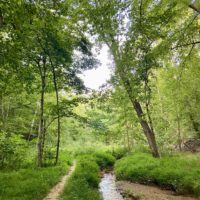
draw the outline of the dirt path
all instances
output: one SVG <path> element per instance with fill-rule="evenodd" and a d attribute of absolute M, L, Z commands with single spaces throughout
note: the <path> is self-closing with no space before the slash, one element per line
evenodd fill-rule
<path fill-rule="evenodd" d="M 59 180 L 61 181 L 56 184 L 58 185 L 56 185 L 52 188 L 48 194 L 43 200 L 58 200 L 58 198 L 63 190 L 65 185 L 65 184 L 71 175 L 74 171 L 76 166 L 76 162 L 74 161 L 72 166 L 70 168 L 66 175 L 61 178 L 63 179 Z"/>
<path fill-rule="evenodd" d="M 150 200 L 194 200 L 196 199 L 192 197 L 180 196 L 176 196 L 176 194 L 172 191 L 167 190 L 163 190 L 157 187 L 153 186 L 148 186 L 140 184 L 132 183 L 125 181 L 121 181 L 117 182 L 117 188 L 123 192 L 121 193 L 128 194 L 129 194 L 130 198 L 127 199 L 131 199 Z"/>

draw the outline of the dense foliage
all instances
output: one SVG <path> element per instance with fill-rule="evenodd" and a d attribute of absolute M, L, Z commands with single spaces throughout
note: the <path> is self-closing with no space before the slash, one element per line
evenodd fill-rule
<path fill-rule="evenodd" d="M 114 166 L 115 158 L 119 159 L 133 151 L 137 151 L 149 153 L 160 160 L 152 158 L 149 154 L 139 154 L 127 157 L 117 162 L 116 171 L 118 177 L 134 181 L 151 182 L 161 185 L 166 185 L 178 191 L 183 191 L 199 195 L 199 173 L 198 166 L 200 147 L 200 54 L 199 48 L 200 42 L 200 4 L 198 0 L 78 0 L 50 0 L 46 1 L 26 0 L 1 0 L 0 5 L 0 134 L 0 185 L 4 185 L 0 190 L 0 198 L 7 199 L 34 199 L 33 194 L 37 191 L 36 198 L 41 199 L 50 187 L 56 183 L 64 171 L 63 160 L 63 155 L 74 157 L 82 155 L 78 160 L 77 168 L 62 198 L 69 194 L 69 199 L 99 199 L 97 188 L 99 180 L 98 173 L 102 168 Z M 86 88 L 80 75 L 85 71 L 98 67 L 100 62 L 95 56 L 101 48 L 106 45 L 109 50 L 108 54 L 112 63 L 110 80 L 97 90 Z M 16 180 L 28 178 L 18 186 Z M 175 155 L 180 152 L 181 156 L 165 156 L 166 154 Z M 177 168 L 173 170 L 173 162 L 177 163 Z M 114 157 L 101 151 L 113 153 Z M 89 152 L 90 156 L 83 156 Z M 72 191 L 78 191 L 75 195 Z M 195 152 L 196 156 L 190 155 Z M 189 155 L 184 154 L 186 150 Z M 83 165 L 88 166 L 86 170 Z"/>

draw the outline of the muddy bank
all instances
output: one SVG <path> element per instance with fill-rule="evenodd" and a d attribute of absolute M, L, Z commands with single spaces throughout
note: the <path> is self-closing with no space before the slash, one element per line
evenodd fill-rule
<path fill-rule="evenodd" d="M 177 195 L 174 191 L 169 190 L 165 190 L 155 186 L 151 186 L 125 181 L 117 181 L 113 172 L 102 172 L 102 177 L 101 181 L 99 185 L 99 190 L 102 196 L 103 200 L 197 200 L 197 198 L 186 196 Z"/>
<path fill-rule="evenodd" d="M 116 184 L 117 189 L 125 196 L 124 199 L 128 199 L 130 200 L 134 199 L 143 200 L 194 200 L 197 199 L 192 197 L 182 196 L 176 195 L 176 193 L 172 191 L 168 190 L 164 190 L 154 186 L 150 186 L 134 183 L 129 182 L 125 181 L 118 181 Z"/>

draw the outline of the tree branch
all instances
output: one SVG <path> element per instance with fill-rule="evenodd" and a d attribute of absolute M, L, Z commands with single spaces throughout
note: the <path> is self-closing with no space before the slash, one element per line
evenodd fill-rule
<path fill-rule="evenodd" d="M 189 7 L 195 11 L 199 14 L 200 14 L 200 9 L 195 6 L 194 4 L 190 4 Z"/>
<path fill-rule="evenodd" d="M 200 41 L 196 41 L 194 42 L 188 43 L 180 45 L 178 45 L 176 46 L 171 48 L 171 50 L 178 49 L 176 48 L 186 47 L 191 45 L 195 46 L 193 45 L 200 44 Z"/>

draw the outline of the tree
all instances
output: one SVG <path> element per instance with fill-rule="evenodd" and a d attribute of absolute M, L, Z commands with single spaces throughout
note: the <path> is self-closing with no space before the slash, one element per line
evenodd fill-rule
<path fill-rule="evenodd" d="M 159 157 L 151 115 L 149 108 L 150 91 L 148 85 L 148 80 L 152 70 L 153 69 L 162 66 L 162 55 L 168 55 L 171 49 L 184 46 L 183 42 L 187 37 L 188 45 L 197 44 L 196 42 L 191 42 L 191 36 L 192 36 L 196 39 L 198 34 L 194 34 L 197 30 L 197 25 L 195 28 L 194 22 L 196 18 L 196 12 L 194 17 L 191 7 L 197 12 L 196 4 L 184 4 L 174 1 L 161 1 L 157 2 L 153 1 L 140 1 L 136 0 L 132 1 L 122 1 L 116 0 L 101 2 L 103 1 L 94 1 L 83 1 L 81 9 L 83 14 L 84 14 L 92 25 L 93 31 L 99 35 L 99 40 L 107 44 L 113 56 L 116 67 L 116 72 L 120 78 L 121 82 L 126 90 L 133 107 L 136 112 L 144 133 L 154 156 Z M 181 17 L 187 13 L 188 14 L 184 21 L 180 22 Z M 171 27 L 175 27 L 173 31 L 171 31 Z M 145 106 L 146 111 L 144 110 L 143 105 Z M 163 54 L 159 55 L 160 51 Z M 194 32 L 191 34 L 191 30 Z M 179 44 L 174 46 L 173 48 L 174 44 Z"/>
<path fill-rule="evenodd" d="M 60 119 L 59 96 L 59 91 L 60 89 L 72 87 L 79 92 L 83 87 L 83 83 L 77 75 L 82 70 L 94 67 L 96 63 L 92 56 L 89 43 L 78 28 L 76 18 L 72 14 L 70 10 L 73 3 L 71 2 L 59 2 L 49 1 L 48 3 L 32 1 L 28 2 L 17 2 L 14 12 L 14 17 L 12 12 L 5 13 L 12 8 L 13 4 L 9 1 L 2 13 L 4 24 L 3 35 L 9 34 L 8 40 L 5 36 L 5 41 L 7 47 L 4 51 L 4 55 L 8 51 L 11 44 L 15 49 L 16 53 L 15 62 L 17 65 L 13 67 L 18 69 L 22 76 L 22 78 L 27 70 L 37 85 L 40 85 L 40 112 L 38 134 L 38 154 L 37 158 L 38 166 L 42 167 L 43 161 L 43 154 L 45 142 L 45 93 L 51 90 L 52 85 L 50 80 L 53 80 L 53 84 L 56 95 L 56 98 L 58 121 L 57 147 L 55 163 L 57 163 L 59 150 L 60 136 Z M 75 49 L 82 53 L 79 60 L 74 54 Z M 4 61 L 7 62 L 11 65 L 12 60 L 6 56 L 7 60 Z M 30 81 L 30 85 L 32 86 L 31 79 L 26 81 Z M 23 17 L 28 19 L 24 21 Z M 9 52 L 9 56 L 13 53 Z"/>

